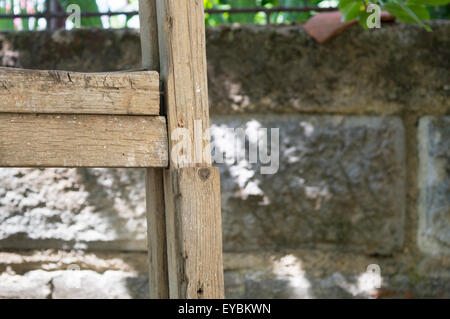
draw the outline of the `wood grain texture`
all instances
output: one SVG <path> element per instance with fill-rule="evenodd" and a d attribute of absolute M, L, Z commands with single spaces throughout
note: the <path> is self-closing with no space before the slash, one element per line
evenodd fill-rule
<path fill-rule="evenodd" d="M 165 119 L 161 117 L 139 116 L 66 115 L 0 114 L 0 166 L 7 167 L 166 167 L 168 163 L 168 145 Z"/>
<path fill-rule="evenodd" d="M 218 169 L 211 168 L 211 155 L 208 149 L 201 157 L 195 156 L 208 146 L 211 138 L 202 136 L 202 131 L 209 128 L 209 120 L 203 0 L 156 0 L 157 11 L 160 65 L 160 73 L 164 86 L 164 109 L 168 119 L 170 162 L 170 169 L 164 171 L 164 191 L 166 222 L 167 252 L 169 275 L 169 293 L 171 298 L 196 299 L 224 297 L 220 194 L 220 177 Z M 184 161 L 183 156 L 190 153 L 184 146 L 181 152 L 173 152 L 176 141 L 176 131 L 179 127 L 186 130 L 190 138 L 191 157 Z"/>
<path fill-rule="evenodd" d="M 144 115 L 160 115 L 160 107 L 159 76 L 157 72 L 145 71 L 133 72 L 93 73 L 81 73 L 62 71 L 45 71 L 8 68 L 0 67 L 0 113 L 42 113 L 65 114 Z"/>
<path fill-rule="evenodd" d="M 224 298 L 224 290 L 222 254 L 222 237 L 220 187 L 220 173 L 218 168 L 183 168 L 175 170 L 166 170 L 164 175 L 167 233 L 168 239 L 168 256 L 170 297 L 177 299 L 199 299 Z"/>
<path fill-rule="evenodd" d="M 165 97 L 165 109 L 168 119 L 170 150 L 177 141 L 172 141 L 172 134 L 176 128 L 186 128 L 190 134 L 192 148 L 197 147 L 205 148 L 209 143 L 209 137 L 205 139 L 196 138 L 194 122 L 200 119 L 203 129 L 209 128 L 209 116 L 205 36 L 204 8 L 203 0 L 157 0 L 157 12 L 159 35 L 160 62 L 161 68 L 160 75 L 164 85 Z M 174 168 L 193 166 L 211 166 L 211 152 L 205 152 L 204 156 L 196 161 L 194 157 L 195 151 L 192 151 L 192 158 L 189 162 L 178 158 L 178 154 L 171 155 L 170 166 Z"/>
<path fill-rule="evenodd" d="M 163 177 L 163 169 L 153 168 L 146 169 L 146 199 L 147 221 L 147 230 L 149 265 L 149 287 L 151 299 L 165 299 L 169 298 L 169 290 L 167 260 L 166 231 L 165 211 Z M 159 53 L 156 0 L 139 0 L 140 30 L 142 57 L 142 66 L 147 69 L 159 71 Z"/>
<path fill-rule="evenodd" d="M 156 0 L 139 0 L 139 7 L 140 29 L 141 46 L 142 58 L 142 67 L 150 70 L 154 70 L 159 72 L 160 68 L 159 55 L 158 30 L 157 19 L 156 4 Z"/>
<path fill-rule="evenodd" d="M 149 260 L 149 277 L 150 299 L 165 299 L 169 298 L 168 270 L 167 265 L 166 227 L 163 179 L 163 169 L 152 168 L 148 168 L 146 172 L 146 197 L 147 219 L 147 232 Z"/>

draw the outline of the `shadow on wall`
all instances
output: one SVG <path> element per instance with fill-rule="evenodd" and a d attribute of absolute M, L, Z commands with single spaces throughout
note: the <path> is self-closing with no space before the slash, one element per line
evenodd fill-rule
<path fill-rule="evenodd" d="M 404 133 L 401 119 L 393 117 L 276 115 L 235 117 L 227 116 L 214 117 L 211 130 L 216 152 L 227 153 L 225 163 L 220 164 L 222 183 L 222 204 L 225 251 L 252 251 L 264 249 L 293 249 L 314 243 L 332 244 L 344 251 L 358 251 L 367 254 L 390 254 L 402 245 L 403 237 L 404 202 L 397 199 L 404 197 L 404 160 L 403 145 Z M 280 129 L 276 148 L 268 137 L 267 147 L 273 157 L 279 158 L 279 170 L 272 174 L 262 174 L 261 169 L 263 165 L 260 157 L 255 165 L 250 162 L 248 151 L 256 148 L 257 142 L 250 137 L 244 142 L 235 136 L 231 128 L 244 128 L 249 135 L 258 136 L 260 129 Z"/>

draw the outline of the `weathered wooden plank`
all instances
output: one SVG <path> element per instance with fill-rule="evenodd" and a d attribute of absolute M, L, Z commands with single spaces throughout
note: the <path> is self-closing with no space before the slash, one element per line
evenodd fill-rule
<path fill-rule="evenodd" d="M 150 115 L 160 115 L 160 107 L 159 76 L 157 72 L 149 71 L 101 73 L 81 73 L 62 71 L 48 71 L 7 68 L 0 67 L 0 113 L 38 113 L 71 114 Z"/>
<path fill-rule="evenodd" d="M 168 118 L 170 169 L 164 172 L 164 190 L 166 221 L 167 252 L 169 275 L 169 293 L 171 298 L 186 298 L 190 299 L 209 298 L 224 298 L 222 255 L 222 245 L 219 170 L 211 168 L 211 156 L 208 146 L 211 139 L 201 131 L 209 129 L 209 117 L 207 83 L 205 39 L 203 0 L 156 0 L 160 61 L 161 68 L 160 73 L 164 86 L 164 109 Z M 177 133 L 187 134 L 191 145 L 184 145 L 180 151 Z"/>
<path fill-rule="evenodd" d="M 168 163 L 168 145 L 165 119 L 161 117 L 139 116 L 69 115 L 0 114 L 0 167 L 166 167 Z"/>
<path fill-rule="evenodd" d="M 209 117 L 205 36 L 204 10 L 203 1 L 195 0 L 180 1 L 176 0 L 157 0 L 157 12 L 159 35 L 160 59 L 161 68 L 160 75 L 164 85 L 165 97 L 165 107 L 168 119 L 169 141 L 171 150 L 178 139 L 172 140 L 172 135 L 177 128 L 185 128 L 189 133 L 191 140 L 191 159 L 185 162 L 182 157 L 189 153 L 185 150 L 171 156 L 170 166 L 176 168 L 194 166 L 211 166 L 211 155 L 209 151 L 203 153 L 201 157 L 196 159 L 194 148 L 203 149 L 209 144 L 210 137 L 202 139 L 201 135 L 196 135 L 195 122 L 200 123 L 204 131 L 210 126 Z"/>
<path fill-rule="evenodd" d="M 224 298 L 222 251 L 222 236 L 220 190 L 220 173 L 218 168 L 182 168 L 175 170 L 166 170 L 164 176 L 167 232 L 168 240 L 168 256 L 170 297 L 178 299 L 197 299 Z"/>
<path fill-rule="evenodd" d="M 151 299 L 164 299 L 169 298 L 169 290 L 167 260 L 166 231 L 163 178 L 163 170 L 156 168 L 148 168 L 146 171 L 146 198 L 147 220 L 148 253 L 149 257 L 149 286 Z M 156 4 L 156 0 L 139 0 L 140 30 L 142 57 L 142 66 L 147 69 L 154 70 L 159 70 L 159 51 L 157 21 Z"/>
<path fill-rule="evenodd" d="M 146 169 L 146 197 L 147 219 L 147 233 L 148 243 L 149 265 L 149 279 L 150 299 L 165 299 L 169 298 L 169 288 L 168 277 L 167 258 L 166 229 L 163 178 L 163 169 L 153 168 Z"/>
<path fill-rule="evenodd" d="M 160 68 L 159 53 L 158 30 L 157 19 L 156 4 L 156 0 L 139 0 L 139 7 L 140 29 L 141 46 L 142 60 L 142 67 L 151 70 L 155 70 L 159 72 Z"/>

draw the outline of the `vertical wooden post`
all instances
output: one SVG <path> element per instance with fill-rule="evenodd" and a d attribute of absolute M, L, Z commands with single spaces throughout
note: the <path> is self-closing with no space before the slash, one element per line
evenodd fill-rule
<path fill-rule="evenodd" d="M 211 155 L 209 149 L 210 137 L 197 133 L 209 128 L 209 115 L 205 39 L 205 26 L 203 0 L 157 0 L 157 12 L 160 61 L 160 77 L 164 84 L 165 105 L 168 121 L 170 168 L 164 172 L 164 191 L 167 237 L 167 249 L 169 276 L 169 293 L 171 298 L 193 299 L 210 298 L 224 298 L 222 254 L 222 237 L 220 195 L 220 175 L 218 169 L 211 167 Z M 188 135 L 191 149 L 184 147 L 180 150 L 176 147 L 178 140 L 176 129 L 183 129 L 183 133 Z M 199 158 L 197 150 L 201 152 Z"/>
<path fill-rule="evenodd" d="M 150 299 L 165 299 L 169 298 L 169 284 L 167 260 L 166 230 L 164 194 L 163 173 L 163 169 L 153 168 L 146 169 L 146 192 L 148 245 L 149 263 L 149 277 Z"/>
<path fill-rule="evenodd" d="M 188 299 L 216 299 L 224 297 L 223 269 L 222 260 L 222 245 L 220 191 L 220 173 L 218 169 L 204 167 L 202 168 L 184 168 L 165 171 L 164 175 L 168 250 L 169 280 L 169 292 L 171 298 Z"/>
<path fill-rule="evenodd" d="M 222 254 L 222 237 L 220 195 L 220 178 L 219 169 L 211 167 L 211 156 L 209 148 L 210 138 L 202 132 L 209 128 L 209 113 L 207 83 L 204 15 L 203 0 L 140 0 L 141 33 L 143 61 L 143 67 L 156 70 L 160 67 L 160 75 L 165 91 L 164 105 L 168 120 L 170 166 L 169 170 L 147 169 L 147 198 L 150 268 L 151 298 L 165 298 L 168 286 L 168 293 L 171 298 L 195 299 L 224 297 Z M 180 149 L 175 147 L 178 141 L 176 129 L 183 129 L 187 137 L 189 145 Z M 159 43 L 159 58 L 156 50 L 156 38 Z M 166 278 L 168 271 L 168 284 Z"/>
<path fill-rule="evenodd" d="M 163 169 L 149 168 L 146 171 L 146 191 L 148 246 L 149 260 L 149 277 L 150 299 L 164 299 L 169 298 L 168 271 L 167 264 L 166 233 L 163 175 Z M 156 0 L 139 0 L 140 30 L 142 54 L 142 64 L 143 68 L 151 70 L 159 71 L 159 52 L 156 7 Z"/>

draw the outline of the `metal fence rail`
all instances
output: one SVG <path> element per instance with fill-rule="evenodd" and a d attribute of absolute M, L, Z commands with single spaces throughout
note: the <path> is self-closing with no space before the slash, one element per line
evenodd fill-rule
<path fill-rule="evenodd" d="M 221 14 L 226 13 L 230 14 L 253 13 L 259 13 L 261 12 L 266 14 L 266 20 L 267 24 L 271 24 L 270 18 L 272 13 L 281 13 L 306 12 L 310 12 L 314 11 L 319 12 L 334 11 L 338 8 L 331 7 L 327 8 L 315 7 L 303 6 L 305 7 L 280 7 L 268 8 L 262 7 L 246 8 L 224 9 L 206 9 L 204 13 L 213 14 Z"/>

